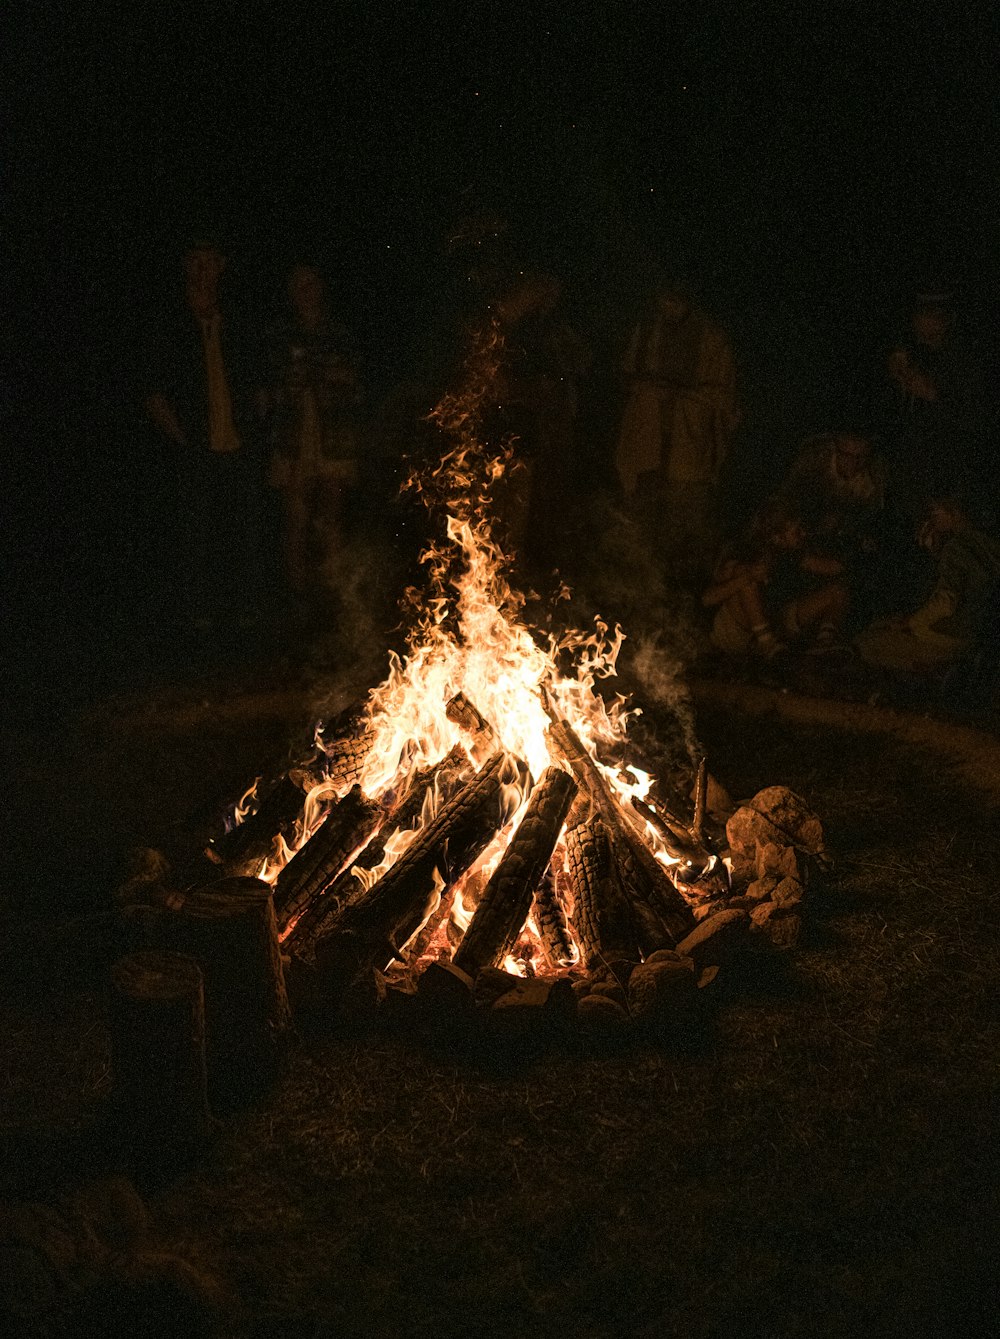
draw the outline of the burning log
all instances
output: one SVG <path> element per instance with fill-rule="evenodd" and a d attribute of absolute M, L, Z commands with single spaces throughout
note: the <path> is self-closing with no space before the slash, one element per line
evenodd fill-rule
<path fill-rule="evenodd" d="M 418 771 L 407 791 L 376 834 L 348 869 L 341 872 L 328 888 L 324 896 L 312 904 L 298 919 L 285 941 L 287 949 L 306 959 L 312 956 L 317 942 L 336 920 L 344 906 L 353 901 L 364 892 L 365 884 L 354 870 L 370 871 L 383 862 L 389 837 L 396 832 L 406 830 L 415 825 L 427 799 L 435 787 L 442 796 L 448 795 L 456 785 L 465 783 L 472 774 L 472 766 L 463 747 L 457 746 L 435 766 Z"/>
<path fill-rule="evenodd" d="M 464 693 L 458 693 L 448 703 L 445 711 L 446 717 L 471 737 L 471 750 L 473 756 L 478 763 L 490 755 L 498 746 L 498 740 L 494 729 Z"/>
<path fill-rule="evenodd" d="M 549 965 L 555 969 L 572 964 L 576 957 L 569 930 L 566 916 L 558 891 L 559 881 L 551 861 L 535 893 L 532 911 Z"/>
<path fill-rule="evenodd" d="M 335 803 L 319 828 L 282 869 L 275 884 L 274 901 L 278 932 L 283 933 L 292 922 L 321 900 L 353 852 L 366 842 L 374 830 L 382 813 L 379 805 L 365 796 L 356 784 L 341 801 Z"/>
<path fill-rule="evenodd" d="M 209 1092 L 215 1107 L 238 1105 L 259 1095 L 275 1072 L 283 1038 L 291 1022 L 270 889 L 257 879 L 241 877 L 224 879 L 171 901 L 166 933 L 174 946 L 196 958 L 204 975 Z"/>
<path fill-rule="evenodd" d="M 221 838 L 206 849 L 206 854 L 223 868 L 228 876 L 250 875 L 256 872 L 269 854 L 277 835 L 287 836 L 304 807 L 305 794 L 290 774 L 284 774 L 262 799 L 257 810 Z"/>
<path fill-rule="evenodd" d="M 195 1151 L 207 1139 L 213 1124 L 207 1100 L 205 1046 L 205 1011 L 202 972 L 193 957 L 173 952 L 148 950 L 122 958 L 112 966 L 109 1019 L 116 1111 L 123 1132 L 140 1152 L 158 1157 L 184 1156 Z"/>
<path fill-rule="evenodd" d="M 535 888 L 550 858 L 578 786 L 572 776 L 560 768 L 552 767 L 546 769 L 531 795 L 524 817 L 487 886 L 453 960 L 456 966 L 473 975 L 482 967 L 498 965 L 512 949 L 528 915 Z"/>
<path fill-rule="evenodd" d="M 359 734 L 348 734 L 322 746 L 328 760 L 325 769 L 328 780 L 333 788 L 341 792 L 359 783 L 365 761 L 372 747 L 373 738 L 370 732 L 363 732 Z"/>
<path fill-rule="evenodd" d="M 608 833 L 601 819 L 595 818 L 592 822 L 580 824 L 567 832 L 566 841 L 569 870 L 574 902 L 573 925 L 580 943 L 584 965 L 590 968 L 614 960 L 626 959 L 637 960 L 636 937 L 631 918 L 629 905 L 619 882 L 617 867 Z"/>
<path fill-rule="evenodd" d="M 508 770 L 518 764 L 508 755 L 497 752 L 484 768 L 421 830 L 394 866 L 380 879 L 344 907 L 327 932 L 316 943 L 317 966 L 346 986 L 369 968 L 384 969 L 428 917 L 442 893 L 469 868 L 507 818 L 503 788 Z"/>
<path fill-rule="evenodd" d="M 605 825 L 620 862 L 624 862 L 623 879 L 629 894 L 649 903 L 670 934 L 672 944 L 693 926 L 694 920 L 689 907 L 647 845 L 645 839 L 634 825 L 629 814 L 614 797 L 605 779 L 570 725 L 546 705 L 553 722 L 546 735 L 551 749 L 571 767 L 581 787 L 585 788 L 597 813 Z"/>

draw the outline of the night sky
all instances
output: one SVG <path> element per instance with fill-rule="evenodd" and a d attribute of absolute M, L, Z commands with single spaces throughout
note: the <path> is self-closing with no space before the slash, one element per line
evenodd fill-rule
<path fill-rule="evenodd" d="M 37 610 L 39 582 L 57 609 L 67 590 L 87 595 L 108 576 L 96 555 L 142 482 L 127 428 L 128 370 L 141 356 L 143 322 L 176 282 L 178 252 L 190 235 L 211 232 L 230 252 L 229 290 L 249 311 L 270 310 L 289 261 L 312 257 L 326 269 L 337 302 L 366 345 L 374 395 L 412 373 L 462 280 L 446 241 L 463 215 L 493 208 L 507 220 L 506 246 L 515 263 L 550 268 L 565 281 L 568 304 L 598 350 L 611 346 L 659 276 L 682 277 L 729 326 L 752 383 L 791 403 L 811 381 L 814 402 L 832 406 L 897 317 L 900 302 L 913 283 L 956 283 L 977 320 L 988 322 L 998 296 L 996 32 L 989 6 L 840 5 L 798 0 L 773 5 L 581 3 L 553 6 L 495 3 L 370 3 L 139 6 L 124 22 L 114 7 L 22 5 L 6 23 L 6 247 L 15 319 L 9 323 L 5 428 L 13 518 L 6 530 L 24 610 Z"/>

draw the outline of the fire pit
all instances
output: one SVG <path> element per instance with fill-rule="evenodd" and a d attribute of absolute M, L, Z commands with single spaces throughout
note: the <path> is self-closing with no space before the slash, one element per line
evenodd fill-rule
<path fill-rule="evenodd" d="M 798 940 L 808 865 L 824 860 L 822 825 L 803 802 L 783 787 L 771 787 L 737 808 L 712 779 L 704 759 L 691 759 L 685 775 L 657 776 L 629 733 L 640 711 L 612 690 L 624 634 L 597 619 L 594 630 L 540 638 L 528 629 L 505 551 L 495 538 L 494 514 L 519 467 L 512 443 L 483 444 L 480 420 L 503 350 L 495 324 L 472 343 L 463 387 L 433 411 L 447 447 L 439 459 L 413 471 L 408 484 L 443 522 L 443 536 L 425 552 L 426 588 L 406 593 L 413 616 L 406 655 L 392 655 L 387 678 L 346 718 L 318 724 L 309 754 L 256 780 L 230 808 L 206 849 L 183 869 L 155 873 L 163 915 L 157 943 L 194 955 L 204 969 L 210 1073 L 232 1067 L 263 1075 L 289 1014 L 283 981 L 287 971 L 301 999 L 333 1015 L 374 999 L 391 1009 L 410 999 L 453 1002 L 445 1007 L 612 1029 L 633 1024 L 662 1028 L 686 1017 L 699 991 L 744 947 L 790 948 Z"/>

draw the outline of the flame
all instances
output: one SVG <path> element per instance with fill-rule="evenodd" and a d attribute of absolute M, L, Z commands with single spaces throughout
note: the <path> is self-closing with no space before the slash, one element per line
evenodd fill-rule
<path fill-rule="evenodd" d="M 637 714 L 621 695 L 607 696 L 598 690 L 599 682 L 613 680 L 625 633 L 596 618 L 593 629 L 536 637 L 522 619 L 524 599 L 510 579 L 513 561 L 500 538 L 494 496 L 505 488 L 518 465 L 514 440 L 487 441 L 483 429 L 486 407 L 498 397 L 504 340 L 501 320 L 493 315 L 473 338 L 460 387 L 443 398 L 428 417 L 442 432 L 444 449 L 439 459 L 412 469 L 404 487 L 418 495 L 443 528 L 420 558 L 427 574 L 424 588 L 407 591 L 403 601 L 411 616 L 405 656 L 390 652 L 387 677 L 369 694 L 361 727 L 368 746 L 358 779 L 365 796 L 384 803 L 403 793 L 416 770 L 434 766 L 459 744 L 474 762 L 482 757 L 447 713 L 448 704 L 460 693 L 473 703 L 494 733 L 490 744 L 523 761 L 535 782 L 554 761 L 546 740 L 550 723 L 543 697 L 568 721 L 625 807 L 632 796 L 647 800 L 653 778 L 634 766 L 624 771 L 601 764 L 598 756 L 621 756 L 629 720 Z M 528 787 L 513 765 L 501 775 L 505 825 L 453 891 L 452 899 L 424 954 L 446 953 L 460 938 L 526 804 Z M 272 882 L 291 855 L 308 839 L 343 788 L 327 778 L 310 788 L 302 817 L 290 839 L 278 839 L 259 876 Z M 369 870 L 355 865 L 351 872 L 366 889 L 391 868 L 440 807 L 441 797 L 435 786 L 414 826 L 389 832 L 380 864 Z M 547 969 L 538 926 L 532 918 L 504 968 L 525 976 Z M 650 846 L 664 865 L 674 864 L 652 824 L 645 824 Z M 423 924 L 442 908 L 443 881 L 438 875 Z M 560 841 L 554 858 L 557 869 L 565 866 L 565 849 Z M 323 727 L 316 729 L 317 750 L 322 753 Z"/>

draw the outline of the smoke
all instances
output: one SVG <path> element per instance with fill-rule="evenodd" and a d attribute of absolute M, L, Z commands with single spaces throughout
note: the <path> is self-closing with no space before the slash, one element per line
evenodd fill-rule
<path fill-rule="evenodd" d="M 574 618 L 591 619 L 599 613 L 610 625 L 620 624 L 627 636 L 618 665 L 620 680 L 644 713 L 629 732 L 641 737 L 644 752 L 655 751 L 673 767 L 694 763 L 701 753 L 687 680 L 688 669 L 698 655 L 704 639 L 689 573 L 672 575 L 668 558 L 649 537 L 649 528 L 610 497 L 597 499 L 590 515 L 593 531 L 580 551 L 591 555 L 571 579 L 573 594 L 569 609 Z"/>

